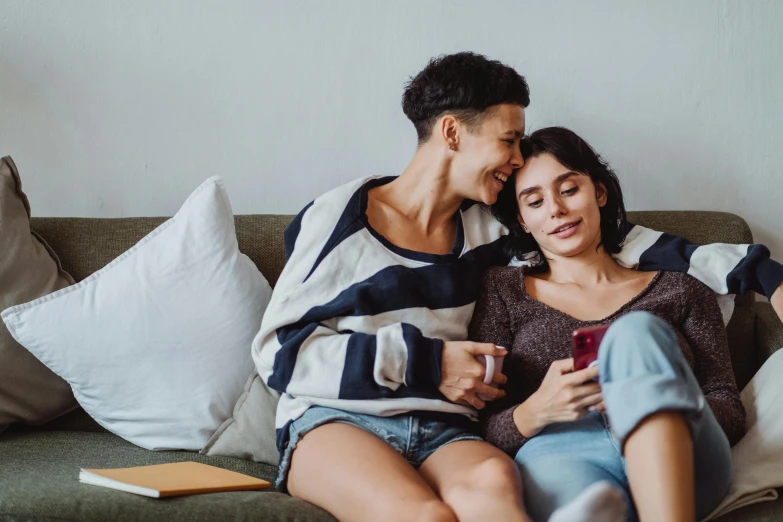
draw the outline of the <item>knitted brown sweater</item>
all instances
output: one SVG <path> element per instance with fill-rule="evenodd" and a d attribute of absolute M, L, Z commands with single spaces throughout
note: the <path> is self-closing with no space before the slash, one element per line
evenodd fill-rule
<path fill-rule="evenodd" d="M 522 269 L 513 267 L 490 268 L 486 274 L 470 327 L 470 340 L 494 343 L 509 349 L 502 371 L 509 379 L 504 388 L 508 394 L 503 399 L 489 402 L 481 414 L 482 435 L 488 441 L 513 456 L 526 440 L 519 432 L 513 420 L 513 410 L 538 389 L 552 361 L 571 358 L 571 337 L 574 329 L 609 323 L 632 311 L 647 311 L 665 320 L 676 332 L 680 348 L 694 373 L 715 416 L 733 446 L 744 434 L 745 412 L 740 399 L 731 364 L 727 338 L 720 310 L 714 295 L 707 286 L 686 274 L 674 272 L 659 272 L 641 293 L 613 314 L 600 321 L 580 321 L 530 297 L 526 291 Z"/>

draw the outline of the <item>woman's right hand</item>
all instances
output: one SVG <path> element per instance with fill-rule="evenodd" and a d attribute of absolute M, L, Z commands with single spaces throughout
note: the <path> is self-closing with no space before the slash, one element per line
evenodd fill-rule
<path fill-rule="evenodd" d="M 598 376 L 598 367 L 590 367 L 573 373 L 573 359 L 553 361 L 539 389 L 524 402 L 516 408 L 513 415 L 515 424 L 522 435 L 529 438 L 534 436 L 549 424 L 560 422 L 573 422 L 586 416 L 590 407 L 602 408 L 602 397 L 599 383 L 591 381 Z"/>

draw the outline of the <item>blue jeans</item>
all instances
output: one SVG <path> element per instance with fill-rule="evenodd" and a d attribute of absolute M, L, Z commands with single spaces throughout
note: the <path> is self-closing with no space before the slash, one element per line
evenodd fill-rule
<path fill-rule="evenodd" d="M 415 413 L 384 417 L 355 413 L 319 406 L 314 406 L 289 425 L 289 440 L 281 454 L 275 481 L 276 488 L 282 493 L 287 493 L 287 480 L 293 453 L 299 440 L 315 428 L 330 423 L 344 423 L 359 428 L 382 439 L 409 462 L 413 467 L 417 468 L 438 449 L 454 442 L 466 440 L 483 441 L 475 432 L 477 424 L 459 414 Z"/>
<path fill-rule="evenodd" d="M 601 480 L 607 481 L 625 494 L 629 508 L 628 519 L 636 521 L 622 449 L 626 439 L 640 422 L 652 414 L 666 410 L 681 410 L 689 426 L 694 443 L 695 501 L 697 520 L 707 516 L 719 503 L 730 487 L 732 466 L 729 442 L 705 400 L 699 386 L 678 345 L 675 333 L 662 319 L 645 312 L 634 312 L 620 318 L 611 327 L 602 341 L 599 357 L 600 382 L 607 414 L 594 412 L 576 422 L 551 424 L 521 447 L 515 458 L 522 472 L 525 504 L 534 521 L 546 521 L 553 511 L 571 501 L 590 485 Z"/>

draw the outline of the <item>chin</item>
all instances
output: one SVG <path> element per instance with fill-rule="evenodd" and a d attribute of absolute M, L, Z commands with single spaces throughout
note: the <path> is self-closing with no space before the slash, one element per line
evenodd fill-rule
<path fill-rule="evenodd" d="M 499 196 L 495 195 L 488 195 L 490 196 L 486 196 L 480 200 L 483 203 L 488 206 L 490 206 L 496 203 Z"/>
<path fill-rule="evenodd" d="M 558 249 L 550 247 L 546 248 L 549 252 L 557 256 L 568 258 L 577 256 L 583 253 L 590 248 L 590 244 L 582 244 L 581 243 L 571 246 L 559 245 Z"/>
<path fill-rule="evenodd" d="M 484 190 L 481 194 L 481 196 L 474 199 L 477 201 L 479 201 L 488 206 L 494 205 L 497 201 L 499 196 L 499 192 L 489 191 Z"/>

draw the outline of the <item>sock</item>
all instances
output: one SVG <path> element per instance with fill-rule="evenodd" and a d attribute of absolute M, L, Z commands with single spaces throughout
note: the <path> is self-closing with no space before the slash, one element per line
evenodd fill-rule
<path fill-rule="evenodd" d="M 624 495 L 606 481 L 600 481 L 590 486 L 571 502 L 555 511 L 549 518 L 549 522 L 624 522 L 626 518 L 626 512 L 627 508 Z"/>

